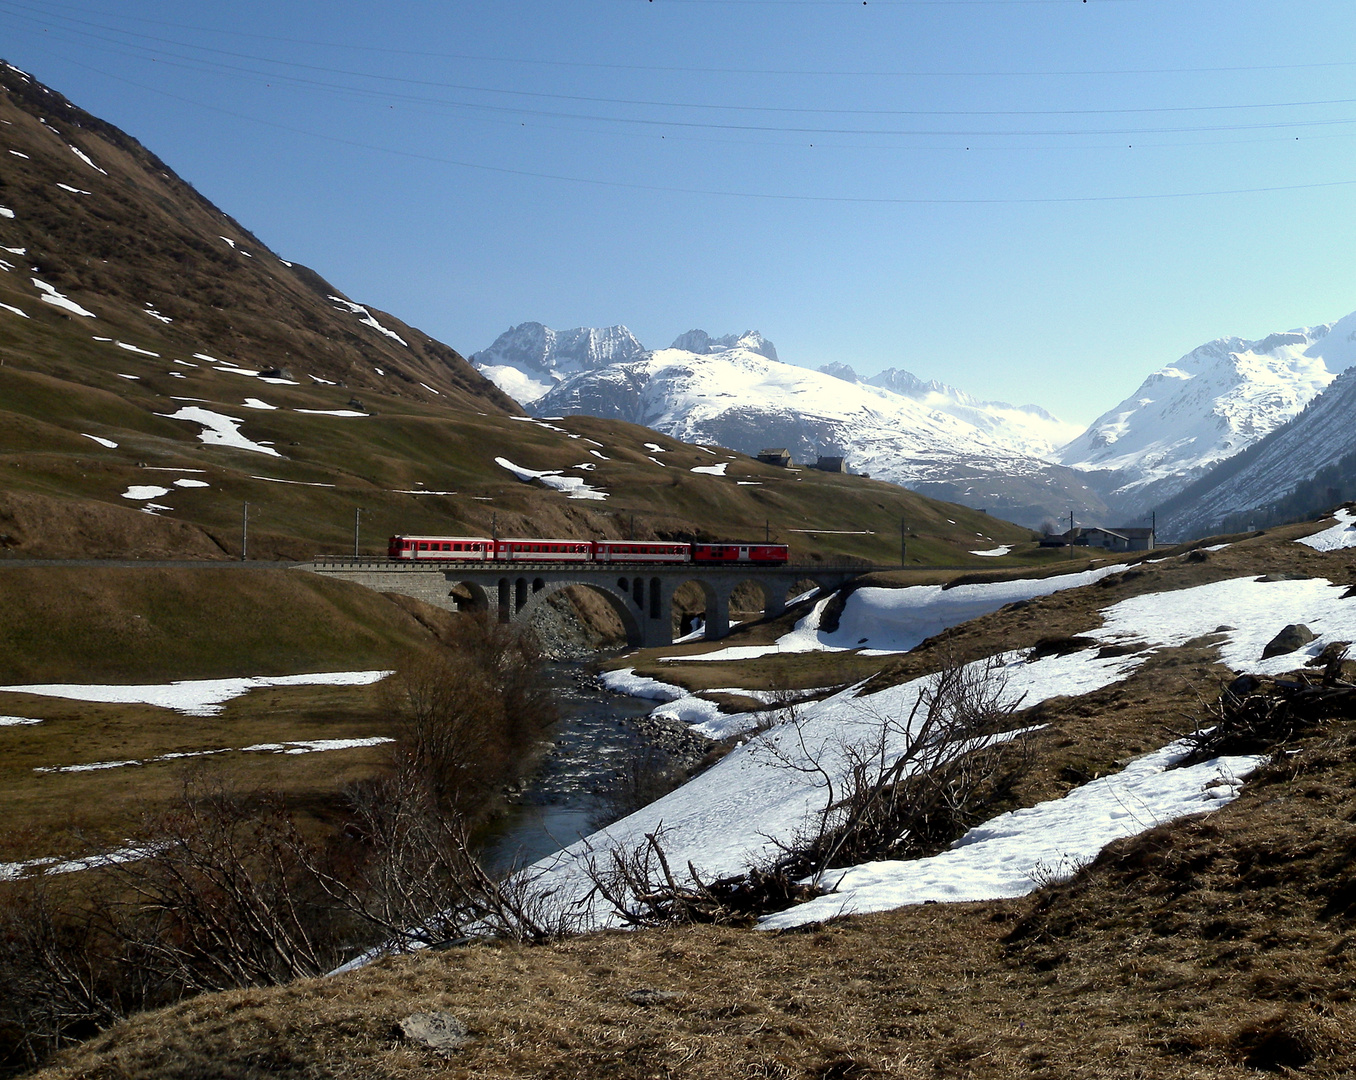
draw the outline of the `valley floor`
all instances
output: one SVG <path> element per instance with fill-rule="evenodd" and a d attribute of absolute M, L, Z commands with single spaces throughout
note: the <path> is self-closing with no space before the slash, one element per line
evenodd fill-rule
<path fill-rule="evenodd" d="M 1341 711 L 1282 739 L 1243 785 L 1232 783 L 1215 811 L 1166 822 L 1137 804 L 1124 808 L 1143 831 L 1112 842 L 1067 880 L 1057 866 L 1026 896 L 950 904 L 901 896 L 898 910 L 811 921 L 763 931 L 711 925 L 590 933 L 539 947 L 490 941 L 380 960 L 335 977 L 205 996 L 130 1020 L 59 1056 L 37 1075 L 45 1080 L 296 1077 L 721 1077 L 1246 1077 L 1263 1070 L 1305 1077 L 1350 1077 L 1356 1057 L 1356 718 Z M 879 610 L 862 624 L 850 603 L 818 642 L 852 647 L 870 626 L 877 673 L 864 689 L 869 698 L 903 700 L 949 641 L 978 656 L 1060 642 L 1072 652 L 1030 652 L 1015 680 L 1082 665 L 1084 676 L 1034 693 L 1022 718 L 1035 761 L 996 809 L 1030 807 L 1081 792 L 1206 722 L 1221 682 L 1244 670 L 1282 676 L 1352 635 L 1345 586 L 1356 577 L 1356 518 L 1344 513 L 1331 527 L 1300 526 L 1205 549 L 1163 554 L 1123 573 L 1098 573 L 1068 589 L 1002 594 L 1004 605 L 918 643 L 888 621 L 904 595 L 861 598 Z M 769 651 L 750 645 L 748 657 L 664 663 L 648 656 L 619 681 L 640 688 L 646 674 L 730 692 L 736 665 L 822 687 L 847 653 Z M 702 842 L 760 824 L 747 814 L 695 815 L 685 837 L 681 803 L 741 764 L 738 750 L 697 781 L 635 816 L 669 813 L 683 857 L 718 859 Z M 470 1028 L 471 1041 L 445 1057 L 401 1039 L 397 1022 L 421 1011 L 448 1011 Z M 1263 661 L 1263 648 L 1277 629 L 1303 615 L 1318 634 L 1308 647 Z M 806 707 L 806 714 L 841 728 L 842 693 Z M 962 585 L 922 596 L 930 604 L 971 602 Z M 669 706 L 718 714 L 692 694 Z"/>
<path fill-rule="evenodd" d="M 1348 721 L 1306 741 L 1287 762 L 1260 775 L 1238 801 L 1208 818 L 1160 828 L 1114 845 L 1075 881 L 1022 900 L 914 907 L 773 934 L 709 927 L 592 935 L 541 948 L 489 943 L 432 954 L 388 959 L 342 977 L 215 995 L 134 1020 L 65 1055 L 39 1075 L 45 1078 L 294 1077 L 797 1077 L 1250 1077 L 1260 1069 L 1308 1077 L 1350 1077 L 1354 1038 L 1351 854 L 1356 848 L 1356 725 Z M 399 1041 L 394 1025 L 413 1011 L 447 1010 L 470 1026 L 473 1041 L 447 1059 Z"/>

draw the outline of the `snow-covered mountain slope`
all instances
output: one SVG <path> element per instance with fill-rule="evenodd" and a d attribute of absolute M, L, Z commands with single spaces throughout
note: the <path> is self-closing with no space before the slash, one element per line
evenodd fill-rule
<path fill-rule="evenodd" d="M 1014 433 L 995 419 L 982 427 L 911 396 L 772 360 L 775 350 L 759 335 L 745 334 L 730 344 L 691 332 L 678 340 L 708 351 L 668 348 L 634 361 L 597 366 L 566 379 L 531 405 L 538 414 L 579 413 L 634 421 L 688 442 L 716 444 L 753 454 L 766 447 L 787 447 L 796 461 L 813 463 L 819 455 L 844 455 L 851 469 L 940 497 L 987 509 L 1000 516 L 1033 526 L 1066 513 L 1070 502 L 1097 516 L 1104 508 L 1075 473 L 1038 458 L 1028 449 L 1033 441 L 1026 432 Z M 931 390 L 927 396 L 944 396 L 943 391 Z"/>
<path fill-rule="evenodd" d="M 1026 454 L 1058 461 L 1057 450 L 1082 432 L 1082 426 L 1063 422 L 1041 407 L 1031 404 L 1016 406 L 1000 401 L 982 401 L 965 392 L 935 380 L 925 381 L 905 370 L 891 368 L 865 380 L 868 385 L 879 387 L 912 399 L 933 410 L 943 412 L 974 426 L 1001 442 Z M 853 370 L 845 365 L 830 365 L 820 369 L 850 381 L 858 381 Z"/>
<path fill-rule="evenodd" d="M 646 349 L 624 325 L 601 328 L 578 328 L 559 332 L 536 322 L 527 322 L 506 331 L 489 347 L 471 357 L 472 364 L 494 383 L 525 407 L 536 401 L 569 376 L 607 364 L 631 361 L 646 356 Z"/>
<path fill-rule="evenodd" d="M 1356 360 L 1351 342 L 1338 340 L 1337 323 L 1273 334 L 1257 342 L 1225 337 L 1206 344 L 1148 377 L 1133 395 L 1102 416 L 1061 451 L 1057 460 L 1079 470 L 1104 470 L 1111 474 L 1104 489 L 1109 503 L 1127 515 L 1138 515 L 1178 492 L 1215 465 L 1239 453 L 1294 416 L 1332 381 L 1335 374 Z"/>
<path fill-rule="evenodd" d="M 1320 472 L 1356 451 L 1356 312 L 1333 325 L 1321 342 L 1321 358 L 1331 365 L 1345 369 L 1293 419 L 1233 458 L 1223 462 L 1161 507 L 1160 514 L 1164 535 L 1176 537 L 1199 536 L 1227 528 L 1248 528 L 1248 512 L 1276 504 Z M 1314 492 L 1318 504 L 1325 504 L 1324 492 Z M 1302 513 L 1323 508 L 1319 505 L 1298 510 Z"/>

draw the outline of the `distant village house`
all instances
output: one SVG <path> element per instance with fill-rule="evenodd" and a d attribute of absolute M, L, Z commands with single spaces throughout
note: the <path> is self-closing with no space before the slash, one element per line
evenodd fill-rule
<path fill-rule="evenodd" d="M 821 471 L 840 473 L 847 473 L 847 466 L 845 457 L 839 456 L 819 456 L 814 468 Z"/>
<path fill-rule="evenodd" d="M 759 462 L 785 468 L 791 465 L 791 453 L 785 448 L 771 448 L 762 450 L 755 456 Z"/>
<path fill-rule="evenodd" d="M 1155 547 L 1155 533 L 1153 528 L 1137 527 L 1119 527 L 1112 529 L 1097 527 L 1078 527 L 1061 533 L 1048 534 L 1040 541 L 1040 546 L 1046 547 L 1077 546 L 1094 547 L 1116 552 L 1150 550 Z"/>

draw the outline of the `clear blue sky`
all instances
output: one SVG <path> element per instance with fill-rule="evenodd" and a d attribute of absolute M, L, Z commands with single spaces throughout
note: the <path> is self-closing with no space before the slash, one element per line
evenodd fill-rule
<path fill-rule="evenodd" d="M 522 320 L 563 327 L 625 323 L 652 349 L 697 326 L 715 334 L 758 328 L 795 364 L 846 362 L 865 375 L 895 365 L 985 397 L 1043 404 L 1067 420 L 1084 423 L 1131 391 L 1146 374 L 1206 340 L 1335 320 L 1356 308 L 1356 5 L 1349 0 L 559 0 L 384 1 L 0 0 L 0 55 L 135 136 L 284 257 L 309 264 L 354 298 L 388 310 L 470 355 Z"/>

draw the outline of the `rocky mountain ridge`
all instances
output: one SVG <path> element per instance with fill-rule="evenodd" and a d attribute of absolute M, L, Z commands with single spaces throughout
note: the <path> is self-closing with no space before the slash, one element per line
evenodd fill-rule
<path fill-rule="evenodd" d="M 1135 392 L 1102 416 L 1058 453 L 1058 460 L 1074 469 L 1104 472 L 1099 485 L 1111 505 L 1135 517 L 1177 494 L 1218 464 L 1243 451 L 1292 418 L 1331 383 L 1336 373 L 1356 361 L 1356 352 L 1332 335 L 1334 323 L 1272 334 L 1255 342 L 1229 336 L 1206 343 L 1147 377 Z"/>
<path fill-rule="evenodd" d="M 1163 504 L 1160 511 L 1166 536 L 1187 536 L 1233 528 L 1244 529 L 1319 512 L 1344 499 L 1356 476 L 1356 430 L 1351 421 L 1356 412 L 1356 317 L 1356 312 L 1331 325 L 1310 347 L 1310 355 L 1342 369 L 1323 391 L 1312 397 L 1298 414 L 1231 458 L 1225 459 Z"/>
<path fill-rule="evenodd" d="M 893 369 L 863 383 L 846 364 L 816 372 L 780 361 L 775 346 L 756 330 L 716 337 L 698 329 L 681 334 L 671 347 L 620 360 L 589 345 L 599 339 L 640 344 L 625 327 L 558 332 L 530 322 L 509 331 L 488 348 L 473 355 L 472 363 L 508 392 L 524 391 L 524 403 L 535 415 L 586 414 L 636 422 L 685 441 L 721 445 L 752 454 L 769 447 L 787 447 L 795 460 L 813 464 L 820 455 L 846 457 L 850 469 L 1034 526 L 1063 515 L 1071 501 L 1087 517 L 1105 514 L 1099 498 L 1073 473 L 1046 460 L 1056 446 L 1078 431 L 1038 407 L 981 401 L 956 389 Z"/>

